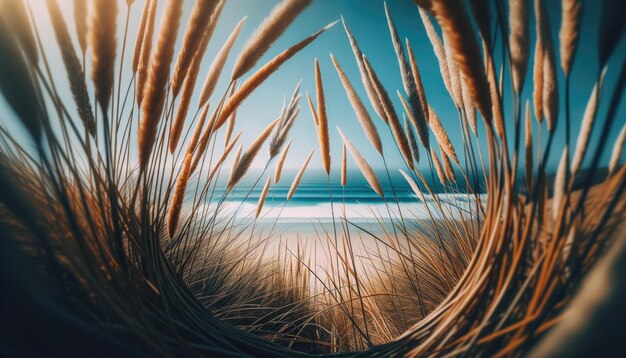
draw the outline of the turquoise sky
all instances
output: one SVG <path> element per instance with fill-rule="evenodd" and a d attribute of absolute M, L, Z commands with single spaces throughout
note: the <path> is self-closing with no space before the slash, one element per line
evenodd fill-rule
<path fill-rule="evenodd" d="M 314 59 L 319 57 L 324 83 L 330 128 L 333 166 L 337 170 L 341 157 L 341 140 L 334 127 L 339 125 L 375 168 L 382 168 L 382 162 L 365 137 L 350 105 L 329 57 L 330 52 L 335 55 L 364 101 L 368 101 L 345 33 L 339 23 L 288 62 L 256 91 L 239 109 L 236 130 L 245 128 L 244 141 L 249 144 L 263 128 L 279 114 L 284 95 L 289 96 L 299 80 L 303 79 L 302 92 L 315 93 L 313 66 Z M 402 113 L 400 102 L 395 94 L 396 89 L 402 89 L 397 60 L 391 43 L 382 0 L 316 0 L 296 20 L 262 58 L 253 71 L 281 51 L 343 15 L 359 43 L 393 99 L 398 113 Z M 389 0 L 388 5 L 401 37 L 407 37 L 411 41 L 426 90 L 427 99 L 438 113 L 458 152 L 462 150 L 457 114 L 442 82 L 437 62 L 427 38 L 416 7 L 410 0 Z M 215 94 L 223 94 L 235 58 L 247 38 L 268 14 L 277 1 L 263 0 L 228 0 L 202 65 L 198 87 L 202 83 L 214 56 L 239 20 L 246 14 L 248 19 L 237 41 Z M 582 115 L 597 74 L 597 30 L 600 12 L 598 4 L 587 1 L 583 13 L 582 34 L 573 71 L 571 106 L 573 137 L 575 141 Z M 48 20 L 44 0 L 29 0 L 38 23 L 58 89 L 67 100 L 71 101 L 64 68 Z M 294 141 L 286 166 L 292 168 L 298 168 L 309 150 L 317 144 L 313 123 L 306 101 L 302 100 L 302 112 L 291 131 Z M 603 116 L 614 88 L 616 75 L 625 58 L 626 51 L 623 38 L 619 48 L 612 58 L 604 89 L 604 97 L 596 126 L 598 135 Z M 391 168 L 403 168 L 402 162 L 383 123 L 367 102 L 367 106 L 381 134 Z M 143 0 L 137 0 L 131 9 L 127 55 L 124 66 L 130 67 L 128 52 L 133 43 L 143 4 Z M 560 9 L 558 1 L 547 1 L 556 44 L 560 20 Z M 626 120 L 626 108 L 622 105 L 618 113 L 616 126 L 608 138 L 603 138 L 611 147 L 621 127 Z M 70 28 L 74 29 L 71 0 L 59 0 Z M 511 130 L 510 86 L 507 79 L 505 86 L 505 108 Z M 121 44 L 126 5 L 120 0 L 120 12 L 118 38 Z M 0 121 L 9 122 L 11 115 L 2 99 L 0 103 Z M 263 167 L 268 152 L 264 148 L 262 157 L 256 158 L 255 167 Z M 311 163 L 311 168 L 321 168 L 321 160 L 318 152 Z M 564 108 L 561 100 L 561 113 L 558 131 L 564 130 Z M 184 24 L 193 5 L 193 1 L 186 1 Z M 530 76 L 531 68 L 524 93 L 525 98 L 531 94 Z M 563 136 L 559 135 L 554 148 L 562 148 Z M 131 77 L 123 77 L 123 89 L 128 85 Z M 558 161 L 559 154 L 552 155 L 551 166 Z M 177 50 L 184 30 L 179 30 Z M 595 148 L 596 134 L 590 148 Z M 607 162 L 609 153 L 602 159 Z M 534 40 L 534 24 L 531 34 Z M 559 88 L 563 92 L 563 80 Z"/>

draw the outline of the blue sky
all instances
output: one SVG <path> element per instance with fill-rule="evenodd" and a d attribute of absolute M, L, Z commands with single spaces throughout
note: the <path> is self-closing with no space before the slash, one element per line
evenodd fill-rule
<path fill-rule="evenodd" d="M 382 162 L 365 137 L 350 105 L 329 57 L 333 52 L 365 103 L 367 98 L 344 30 L 339 23 L 289 61 L 257 90 L 239 109 L 236 130 L 244 129 L 244 143 L 250 143 L 262 129 L 279 114 L 284 95 L 290 95 L 298 81 L 303 78 L 302 93 L 307 91 L 313 96 L 315 92 L 313 66 L 314 58 L 319 58 L 325 88 L 330 130 L 333 167 L 338 168 L 341 156 L 341 140 L 334 127 L 339 125 L 375 168 L 382 168 Z M 261 59 L 253 71 L 286 48 L 343 15 L 359 43 L 393 99 L 398 113 L 403 111 L 395 92 L 402 89 L 397 60 L 391 43 L 382 0 L 315 0 Z M 411 41 L 426 90 L 427 99 L 438 113 L 458 152 L 462 150 L 457 114 L 442 82 L 437 62 L 427 38 L 416 7 L 410 0 L 389 0 L 388 5 L 401 37 L 406 37 Z M 202 83 L 213 58 L 238 21 L 247 14 L 248 19 L 234 48 L 215 93 L 222 94 L 226 86 L 234 59 L 249 36 L 268 14 L 277 2 L 268 0 L 228 0 L 202 65 L 198 87 Z M 583 111 L 596 78 L 597 68 L 597 30 L 600 12 L 599 6 L 585 1 L 580 42 L 572 75 L 572 136 L 575 141 Z M 47 16 L 44 1 L 30 0 L 59 90 L 64 98 L 71 101 L 64 69 Z M 297 169 L 311 148 L 317 144 L 313 123 L 306 101 L 302 100 L 302 110 L 291 132 L 295 140 L 285 166 Z M 382 137 L 389 164 L 393 168 L 403 168 L 402 161 L 391 141 L 391 136 L 370 105 L 366 103 Z M 604 93 L 611 94 L 614 87 L 616 74 L 626 55 L 623 38 L 620 46 L 610 62 Z M 131 9 L 131 19 L 125 67 L 129 67 L 128 49 L 133 44 L 143 4 L 143 0 L 137 0 Z M 560 22 L 560 9 L 558 1 L 547 1 L 556 44 Z M 611 147 L 626 117 L 626 108 L 622 105 L 618 114 L 616 126 L 608 138 L 603 138 Z M 74 29 L 71 0 L 59 0 L 70 29 Z M 511 127 L 510 88 L 507 77 L 505 84 L 505 111 Z M 121 43 L 126 4 L 120 0 L 118 39 Z M 603 100 L 596 127 L 598 133 L 609 99 L 607 95 Z M 0 117 L 4 121 L 11 115 L 4 102 L 0 99 Z M 528 98 L 532 90 L 530 69 L 523 95 Z M 561 100 L 559 131 L 564 129 L 564 104 Z M 321 160 L 318 152 L 310 164 L 312 168 L 321 168 Z M 263 150 L 264 156 L 257 158 L 254 167 L 264 166 L 267 151 Z M 193 5 L 193 1 L 186 1 L 184 24 Z M 563 136 L 559 134 L 554 148 L 562 148 Z M 553 154 L 551 163 L 553 167 L 558 160 L 559 155 Z M 131 77 L 123 77 L 124 89 Z M 610 149 L 602 160 L 608 161 Z M 595 148 L 596 134 L 590 148 Z M 179 34 L 178 50 L 183 30 Z M 563 91 L 562 77 L 559 91 Z M 531 33 L 534 40 L 534 23 Z"/>

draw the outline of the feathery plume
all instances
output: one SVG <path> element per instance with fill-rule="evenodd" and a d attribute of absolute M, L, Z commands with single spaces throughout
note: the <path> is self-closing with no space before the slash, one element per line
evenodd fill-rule
<path fill-rule="evenodd" d="M 484 67 L 480 52 L 480 48 L 473 36 L 473 32 L 469 18 L 465 9 L 465 3 L 461 0 L 440 0 L 432 3 L 433 11 L 452 49 L 454 60 L 468 87 L 469 94 L 484 118 L 488 123 L 491 122 L 491 107 L 489 95 L 489 85 L 486 79 Z"/>
<path fill-rule="evenodd" d="M 272 59 L 246 80 L 241 86 L 225 104 L 216 122 L 215 130 L 219 129 L 238 106 L 262 83 L 285 62 L 313 41 L 324 32 L 333 26 L 337 22 L 333 22 L 312 35 L 287 49 Z"/>
<path fill-rule="evenodd" d="M 449 156 L 450 156 L 455 163 L 459 164 L 459 160 L 446 132 L 442 125 L 440 119 L 435 111 L 432 107 L 428 109 L 431 116 L 430 126 L 437 141 L 442 150 Z"/>
<path fill-rule="evenodd" d="M 315 150 L 315 148 L 313 148 L 307 157 L 304 162 L 293 181 L 291 186 L 288 192 L 286 201 L 289 201 L 295 193 L 298 187 L 304 173 L 310 161 Z"/>
<path fill-rule="evenodd" d="M 555 180 L 554 185 L 554 192 L 552 200 L 552 209 L 553 219 L 556 221 L 558 218 L 559 213 L 558 212 L 562 202 L 565 195 L 566 185 L 566 181 L 567 159 L 569 155 L 569 151 L 566 145 L 561 157 Z"/>
<path fill-rule="evenodd" d="M 546 119 L 548 130 L 552 132 L 556 127 L 556 121 L 558 117 L 559 104 L 558 85 L 556 67 L 556 61 L 554 48 L 551 33 L 549 17 L 542 0 L 535 0 L 535 10 L 537 21 L 538 35 L 540 38 L 543 56 L 543 79 L 542 92 L 543 96 L 542 100 L 543 114 Z"/>
<path fill-rule="evenodd" d="M 624 125 L 617 138 L 614 145 L 612 152 L 611 158 L 609 162 L 609 175 L 613 174 L 616 170 L 620 162 L 621 156 L 624 149 L 624 146 L 626 142 L 626 125 Z"/>
<path fill-rule="evenodd" d="M 451 98 L 452 98 L 454 103 L 457 108 L 461 108 L 462 104 L 460 77 L 459 69 L 457 67 L 454 61 L 452 49 L 447 38 L 444 33 L 444 50 L 446 55 L 447 67 L 449 74 L 450 87 L 449 89 Z"/>
<path fill-rule="evenodd" d="M 528 192 L 532 191 L 533 173 L 533 156 L 532 129 L 532 125 L 530 109 L 530 104 L 528 100 L 526 101 L 525 116 L 525 163 L 526 181 Z"/>
<path fill-rule="evenodd" d="M 561 67 L 566 75 L 569 75 L 573 61 L 576 48 L 578 43 L 582 5 L 582 1 L 578 0 L 562 0 L 562 9 L 561 26 L 559 34 L 560 44 Z"/>
<path fill-rule="evenodd" d="M 443 81 L 445 87 L 449 93 L 452 93 L 450 79 L 450 74 L 448 68 L 448 62 L 446 58 L 446 53 L 444 49 L 443 44 L 436 31 L 428 13 L 421 8 L 418 8 L 421 19 L 423 24 L 426 31 L 427 36 L 433 48 L 433 51 L 438 61 L 440 71 Z"/>
<path fill-rule="evenodd" d="M 419 149 L 417 145 L 417 141 L 416 138 L 406 117 L 403 114 L 404 124 L 404 129 L 406 133 L 407 138 L 408 138 L 413 160 L 418 163 L 419 161 Z"/>
<path fill-rule="evenodd" d="M 154 143 L 159 121 L 163 110 L 166 92 L 165 91 L 170 71 L 170 65 L 173 55 L 175 41 L 182 11 L 182 0 L 169 0 L 166 6 L 160 27 L 160 31 L 154 54 L 152 56 L 148 73 L 147 82 L 145 86 L 145 96 L 141 110 L 142 110 L 139 125 L 139 155 L 140 167 L 143 169 L 147 165 Z"/>
<path fill-rule="evenodd" d="M 307 100 L 308 104 L 311 112 L 314 123 L 317 129 L 318 123 L 317 110 L 316 110 L 311 98 L 308 93 L 308 91 L 306 92 Z"/>
<path fill-rule="evenodd" d="M 577 173 L 582 164 L 586 152 L 596 116 L 599 96 L 604 76 L 606 72 L 606 67 L 600 77 L 599 81 L 595 85 L 593 89 L 584 112 L 578 138 L 570 168 L 572 174 Z"/>
<path fill-rule="evenodd" d="M 168 222 L 168 234 L 170 239 L 172 239 L 176 231 L 179 220 L 187 184 L 191 174 L 192 154 L 188 152 L 185 157 L 181 172 L 176 182 L 169 208 L 167 216 Z"/>
<path fill-rule="evenodd" d="M 530 42 L 529 27 L 529 14 L 527 0 L 509 0 L 509 26 L 510 28 L 509 41 L 511 60 L 511 74 L 514 87 L 518 95 L 521 94 L 524 84 L 527 68 Z"/>
<path fill-rule="evenodd" d="M 278 183 L 280 179 L 285 160 L 286 160 L 290 147 L 292 143 L 292 140 L 290 140 L 280 156 L 275 170 L 274 179 L 275 184 L 279 184 Z"/>
<path fill-rule="evenodd" d="M 453 168 L 448 155 L 444 152 L 440 150 L 441 157 L 444 169 L 444 171 L 446 178 L 449 182 L 455 182 L 456 180 L 456 176 Z"/>
<path fill-rule="evenodd" d="M 149 68 L 149 63 L 152 47 L 154 31 L 154 27 L 157 5 L 157 0 L 150 0 L 150 6 L 148 16 L 146 23 L 139 56 L 136 75 L 136 97 L 138 106 L 141 106 L 143 99 L 144 91 L 147 80 L 146 80 Z"/>
<path fill-rule="evenodd" d="M 370 166 L 367 162 L 354 146 L 351 141 L 347 138 L 339 127 L 337 127 L 338 132 L 342 139 L 344 144 L 350 152 L 352 156 L 360 170 L 362 174 L 365 178 L 374 191 L 382 198 L 384 198 L 384 193 L 382 190 L 379 180 Z"/>
<path fill-rule="evenodd" d="M 423 202 L 425 202 L 425 198 L 423 192 L 415 182 L 404 170 L 400 169 L 399 170 L 400 172 L 403 176 L 414 192 L 422 201 Z"/>
<path fill-rule="evenodd" d="M 133 74 L 137 72 L 144 37 L 150 12 L 150 7 L 152 2 L 157 0 L 145 0 L 144 7 L 142 13 L 134 46 L 134 50 L 131 65 L 132 70 Z M 79 0 L 74 3 L 83 2 L 86 0 Z"/>
<path fill-rule="evenodd" d="M 208 101 L 214 90 L 227 59 L 234 44 L 239 35 L 242 28 L 246 21 L 247 17 L 242 18 L 221 48 L 212 63 L 203 85 L 199 99 L 199 105 L 201 106 Z"/>
<path fill-rule="evenodd" d="M 341 178 L 341 186 L 345 188 L 347 181 L 347 162 L 346 151 L 346 147 L 345 142 L 342 147 L 342 151 Z"/>
<path fill-rule="evenodd" d="M 378 116 L 385 121 L 384 111 L 379 101 L 375 91 L 367 74 L 363 60 L 363 55 L 353 35 L 350 31 L 343 17 L 341 19 L 346 33 L 348 37 L 361 77 L 362 84 L 365 87 L 368 98 Z"/>
<path fill-rule="evenodd" d="M 95 86 L 96 98 L 100 104 L 105 113 L 108 106 L 112 92 L 114 80 L 114 72 L 116 52 L 117 51 L 116 32 L 111 30 L 116 28 L 118 8 L 117 3 L 106 0 L 94 0 L 92 9 L 91 24 L 89 28 L 90 42 L 92 51 L 92 78 Z"/>
<path fill-rule="evenodd" d="M 539 124 L 541 124 L 543 120 L 543 71 L 543 51 L 541 45 L 540 37 L 538 36 L 535 44 L 535 48 L 533 66 L 533 102 L 535 117 Z"/>
<path fill-rule="evenodd" d="M 264 142 L 269 136 L 274 128 L 278 123 L 278 118 L 268 125 L 264 130 L 241 156 L 234 167 L 228 182 L 228 190 L 231 190 L 243 177 L 249 168 L 254 158 L 255 158 Z"/>
<path fill-rule="evenodd" d="M 88 16 L 87 1 L 85 0 L 73 0 L 74 6 L 73 10 L 77 37 L 82 54 L 85 54 L 87 47 L 87 35 L 88 31 L 87 20 Z"/>
<path fill-rule="evenodd" d="M 409 59 L 411 66 L 411 71 L 415 82 L 425 121 L 428 122 L 429 118 L 428 109 L 428 105 L 421 77 L 413 51 L 410 43 L 407 37 L 405 41 L 407 47 L 407 51 L 409 55 Z M 417 130 L 423 145 L 428 148 L 428 133 L 427 122 L 424 128 L 420 129 L 418 126 Z M 421 130 L 423 130 L 424 134 L 421 134 Z M 426 136 L 422 139 L 422 135 Z"/>
<path fill-rule="evenodd" d="M 206 34 L 206 29 L 211 21 L 218 20 L 211 17 L 219 2 L 215 0 L 196 0 L 187 24 L 187 27 L 183 37 L 181 49 L 177 58 L 174 68 L 171 84 L 171 89 L 174 97 L 178 96 L 181 86 L 182 86 L 192 61 L 199 49 L 198 43 L 202 42 Z"/>
<path fill-rule="evenodd" d="M 282 34 L 285 30 L 306 7 L 310 4 L 311 0 L 284 0 L 273 9 L 271 13 L 255 31 L 248 40 L 235 62 L 231 77 L 231 81 L 237 79 L 250 70 L 269 48 Z"/>
<path fill-rule="evenodd" d="M 446 185 L 446 176 L 441 163 L 438 158 L 432 147 L 431 146 L 430 153 L 433 160 L 438 177 L 442 185 Z"/>
<path fill-rule="evenodd" d="M 483 42 L 483 49 L 487 64 L 486 65 L 487 77 L 490 90 L 492 110 L 493 120 L 497 133 L 503 140 L 506 136 L 501 101 L 500 103 L 501 97 L 498 87 L 498 82 L 496 76 L 495 67 L 493 62 L 493 58 L 489 52 L 487 43 Z"/>
<path fill-rule="evenodd" d="M 316 92 L 317 104 L 317 118 L 318 122 L 317 129 L 318 138 L 320 145 L 320 149 L 323 165 L 327 175 L 329 175 L 331 162 L 330 153 L 330 146 L 328 128 L 328 121 L 326 111 L 324 93 L 320 68 L 317 57 L 314 62 Z"/>
<path fill-rule="evenodd" d="M 477 130 L 476 111 L 471 101 L 467 87 L 464 80 L 461 77 L 461 90 L 463 98 L 465 114 L 470 127 L 475 136 L 477 136 Z"/>
<path fill-rule="evenodd" d="M 91 106 L 87 92 L 85 78 L 81 63 L 76 54 L 65 22 L 58 4 L 56 0 L 47 0 L 46 2 L 55 36 L 60 49 L 64 65 L 67 73 L 70 86 L 70 90 L 77 107 L 77 111 L 83 124 L 93 137 L 96 131 L 96 125 Z"/>
<path fill-rule="evenodd" d="M 271 176 L 268 176 L 268 177 L 262 191 L 258 201 L 256 209 L 255 218 L 258 218 L 261 212 L 265 202 L 269 189 L 271 180 Z"/>
<path fill-rule="evenodd" d="M 382 144 L 377 130 L 372 120 L 363 103 L 341 67 L 334 56 L 331 54 L 330 56 L 334 66 L 354 111 L 366 135 L 370 142 L 377 151 L 382 154 Z"/>

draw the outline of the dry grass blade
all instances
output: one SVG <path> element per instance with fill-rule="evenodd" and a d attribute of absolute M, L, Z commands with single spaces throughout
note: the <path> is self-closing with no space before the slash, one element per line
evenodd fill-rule
<path fill-rule="evenodd" d="M 258 218 L 261 212 L 265 202 L 269 189 L 271 181 L 271 176 L 268 176 L 268 177 L 262 191 L 258 201 L 256 209 L 255 218 Z"/>
<path fill-rule="evenodd" d="M 271 13 L 255 31 L 251 36 L 237 58 L 234 65 L 231 80 L 237 79 L 250 70 L 270 47 L 282 34 L 285 30 L 306 7 L 310 4 L 311 0 L 284 0 L 274 8 Z"/>
<path fill-rule="evenodd" d="M 231 190 L 243 177 L 248 170 L 253 160 L 256 156 L 264 143 L 271 133 L 274 128 L 278 123 L 280 119 L 276 119 L 269 125 L 263 131 L 241 156 L 234 167 L 228 182 L 228 190 Z"/>
<path fill-rule="evenodd" d="M 145 97 L 142 103 L 142 110 L 139 125 L 139 132 L 138 143 L 140 168 L 145 168 L 153 147 L 158 126 L 163 109 L 166 93 L 166 87 L 170 71 L 170 64 L 172 60 L 176 36 L 182 11 L 182 0 L 169 0 L 164 11 L 156 47 L 151 59 L 148 73 L 147 82 L 145 86 Z"/>
<path fill-rule="evenodd" d="M 151 3 L 157 0 L 145 0 L 144 7 L 142 13 L 134 46 L 133 56 L 131 64 L 132 72 L 136 73 L 139 63 L 143 41 L 146 31 L 147 24 L 150 12 Z"/>
<path fill-rule="evenodd" d="M 473 32 L 469 18 L 465 10 L 465 4 L 460 0 L 444 0 L 433 2 L 433 11 L 453 51 L 454 56 L 454 60 L 468 86 L 468 91 L 473 101 L 487 123 L 491 122 L 491 107 L 489 95 L 489 85 L 486 79 L 483 62 L 481 58 L 479 45 L 473 36 Z"/>
<path fill-rule="evenodd" d="M 197 0 L 189 18 L 186 30 L 184 34 L 181 49 L 175 64 L 172 79 L 171 87 L 174 98 L 178 95 L 186 76 L 191 63 L 199 48 L 197 44 L 202 42 L 206 34 L 206 29 L 212 21 L 218 19 L 212 19 L 212 15 L 218 5 L 218 1 L 214 0 Z"/>
<path fill-rule="evenodd" d="M 441 184 L 445 186 L 446 182 L 446 176 L 441 163 L 439 159 L 434 151 L 432 147 L 431 146 L 430 153 L 433 160 L 437 175 L 441 183 Z"/>
<path fill-rule="evenodd" d="M 85 127 L 93 137 L 96 133 L 96 125 L 91 106 L 87 92 L 85 78 L 80 60 L 77 57 L 65 22 L 63 18 L 58 4 L 56 0 L 48 0 L 46 2 L 57 42 L 61 51 L 61 54 L 68 77 L 71 92 L 75 102 L 79 116 Z"/>
<path fill-rule="evenodd" d="M 327 175 L 329 175 L 331 163 L 330 152 L 330 146 L 328 126 L 328 120 L 326 110 L 324 93 L 320 68 L 318 60 L 316 58 L 314 62 L 315 79 L 317 103 L 317 130 L 318 140 L 320 144 L 320 149 L 323 165 Z"/>
<path fill-rule="evenodd" d="M 407 139 L 408 138 L 411 151 L 413 158 L 413 160 L 417 163 L 419 163 L 419 149 L 417 144 L 417 140 L 406 117 L 403 116 L 404 120 L 404 128 L 406 135 Z"/>
<path fill-rule="evenodd" d="M 296 175 L 288 192 L 286 200 L 289 201 L 295 193 L 298 187 L 304 173 L 310 161 L 315 150 L 315 148 L 313 148 L 307 157 L 299 170 Z"/>
<path fill-rule="evenodd" d="M 344 143 L 342 147 L 341 176 L 341 184 L 344 189 L 347 183 L 347 161 L 346 150 L 346 146 Z"/>
<path fill-rule="evenodd" d="M 92 58 L 92 78 L 95 87 L 96 97 L 105 113 L 111 97 L 113 87 L 114 79 L 115 60 L 117 49 L 116 33 L 110 29 L 116 29 L 118 9 L 117 2 L 112 2 L 108 0 L 94 0 L 92 9 L 91 22 L 89 28 L 90 45 Z"/>
<path fill-rule="evenodd" d="M 208 72 L 199 97 L 199 107 L 205 104 L 212 94 L 217 84 L 220 75 L 232 48 L 247 18 L 244 16 L 236 26 L 223 45 L 214 59 Z"/>
<path fill-rule="evenodd" d="M 85 54 L 87 47 L 87 35 L 88 31 L 87 20 L 88 17 L 87 0 L 73 0 L 74 6 L 73 10 L 76 29 L 76 33 L 80 48 L 82 53 Z"/>
<path fill-rule="evenodd" d="M 384 198 L 384 193 L 377 177 L 371 167 L 352 143 L 344 134 L 341 129 L 337 127 L 338 132 L 342 139 L 344 144 L 350 152 L 352 156 L 364 177 L 369 184 L 376 193 L 382 198 Z"/>
<path fill-rule="evenodd" d="M 527 0 L 509 0 L 509 26 L 510 28 L 509 41 L 511 60 L 511 75 L 514 87 L 518 95 L 521 94 L 523 88 L 527 70 L 530 45 L 529 22 L 529 14 Z"/>
<path fill-rule="evenodd" d="M 529 193 L 532 189 L 533 173 L 533 156 L 532 123 L 530 109 L 530 104 L 528 99 L 526 103 L 525 114 L 525 163 L 526 183 Z"/>
<path fill-rule="evenodd" d="M 168 228 L 168 234 L 170 239 L 173 238 L 177 228 L 184 199 L 186 189 L 192 170 L 192 153 L 187 153 L 184 160 L 182 168 L 176 183 L 174 189 L 168 212 L 167 216 Z"/>
<path fill-rule="evenodd" d="M 337 22 L 333 22 L 314 34 L 287 49 L 272 59 L 246 80 L 241 86 L 225 104 L 216 122 L 215 130 L 219 129 L 225 122 L 226 120 L 241 103 L 261 84 L 285 62 L 313 41 L 324 32 L 333 26 Z"/>
<path fill-rule="evenodd" d="M 557 220 L 559 216 L 559 210 L 565 195 L 566 185 L 567 160 L 569 155 L 569 151 L 567 145 L 562 154 L 557 171 L 554 184 L 554 188 L 552 202 L 552 210 L 553 220 Z"/>
<path fill-rule="evenodd" d="M 382 154 L 382 144 L 377 130 L 372 120 L 363 103 L 341 67 L 333 55 L 331 54 L 330 56 L 334 66 L 354 111 L 366 135 L 370 142 L 377 151 Z"/>
<path fill-rule="evenodd" d="M 210 182 L 221 167 L 223 163 L 230 153 L 242 135 L 243 131 L 240 131 L 225 149 L 220 158 L 211 171 L 209 175 L 205 181 Z M 233 169 L 239 160 L 241 156 L 242 150 L 242 144 L 241 144 L 233 160 Z"/>
<path fill-rule="evenodd" d="M 609 174 L 615 173 L 619 165 L 622 153 L 624 149 L 626 142 L 626 124 L 622 128 L 615 142 L 612 152 L 611 158 L 609 162 Z"/>
<path fill-rule="evenodd" d="M 447 134 L 447 133 L 443 127 L 439 118 L 432 106 L 429 110 L 431 116 L 430 121 L 430 126 L 437 141 L 442 150 L 449 156 L 453 159 L 455 163 L 459 164 L 459 160 Z"/>
<path fill-rule="evenodd" d="M 279 182 L 284 164 L 285 161 L 292 143 L 292 140 L 290 140 L 279 158 L 279 160 L 276 167 L 274 177 L 274 183 L 277 184 Z"/>
<path fill-rule="evenodd" d="M 578 172 L 582 164 L 589 142 L 598 107 L 598 101 L 604 76 L 606 72 L 606 68 L 602 73 L 598 82 L 594 87 L 590 96 L 582 118 L 581 126 L 570 168 L 572 174 Z"/>
<path fill-rule="evenodd" d="M 148 72 L 154 32 L 154 27 L 157 5 L 158 0 L 150 0 L 150 6 L 147 18 L 137 65 L 136 82 L 136 99 L 139 106 L 141 106 L 143 99 L 145 85 Z"/>
<path fill-rule="evenodd" d="M 578 0 L 562 0 L 562 7 L 561 26 L 559 34 L 560 44 L 560 48 L 561 66 L 565 74 L 569 75 L 573 61 L 576 48 L 578 43 L 582 5 L 582 1 Z"/>

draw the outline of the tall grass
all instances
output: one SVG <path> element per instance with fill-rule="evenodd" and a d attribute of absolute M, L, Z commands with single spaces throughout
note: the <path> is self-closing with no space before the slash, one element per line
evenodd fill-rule
<path fill-rule="evenodd" d="M 561 94 L 552 26 L 544 3 L 536 0 L 532 17 L 526 2 L 510 1 L 507 17 L 502 3 L 473 2 L 470 8 L 461 0 L 417 1 L 420 16 L 459 120 L 441 117 L 429 103 L 430 83 L 422 83 L 418 62 L 408 41 L 402 42 L 389 7 L 383 6 L 403 88 L 396 90 L 402 106 L 397 108 L 343 18 L 344 33 L 330 32 L 351 48 L 369 104 L 364 102 L 340 64 L 353 60 L 330 56 L 333 66 L 314 60 L 316 105 L 306 93 L 328 181 L 333 223 L 332 233 L 321 225 L 317 238 L 281 238 L 274 225 L 265 229 L 256 222 L 273 209 L 265 203 L 274 191 L 268 175 L 253 211 L 242 219 L 227 204 L 267 141 L 270 157 L 264 169 L 274 164 L 274 183 L 278 184 L 293 141 L 283 146 L 299 113 L 300 83 L 279 115 L 248 145 L 240 144 L 241 132 L 232 137 L 236 112 L 284 64 L 333 26 L 334 22 L 287 48 L 245 77 L 311 1 L 283 0 L 263 22 L 238 55 L 227 88 L 214 91 L 245 20 L 239 22 L 214 59 L 202 88 L 195 88 L 200 65 L 226 1 L 197 1 L 188 21 L 183 21 L 182 0 L 167 0 L 155 28 L 157 0 L 144 2 L 131 60 L 124 58 L 128 26 L 118 44 L 117 7 L 98 0 L 87 10 L 82 1 L 75 2 L 81 62 L 55 0 L 48 0 L 48 8 L 69 81 L 72 99 L 61 96 L 40 37 L 42 29 L 23 0 L 0 2 L 0 90 L 15 119 L 0 122 L 0 231 L 3 235 L 3 287 L 10 310 L 2 309 L 14 329 L 1 343 L 16 353 L 96 354 L 190 356 L 250 355 L 287 356 L 302 353 L 350 352 L 359 355 L 483 355 L 514 356 L 528 352 L 561 321 L 584 276 L 608 248 L 626 214 L 626 167 L 621 161 L 626 131 L 615 123 L 626 80 L 626 69 L 605 68 L 624 29 L 606 7 L 603 11 L 598 77 L 584 114 L 570 113 L 569 84 L 573 83 L 577 42 L 581 30 L 579 1 L 565 1 L 558 46 L 565 78 L 565 115 L 559 113 Z M 331 147 L 342 145 L 341 187 L 349 186 L 347 151 L 387 211 L 376 214 L 375 229 L 355 223 L 347 213 L 344 194 L 336 215 L 331 186 Z M 328 115 L 322 73 L 334 67 L 367 140 L 380 155 L 393 192 L 385 192 L 369 158 L 363 157 L 352 138 L 364 134 L 339 132 L 341 143 L 330 142 L 329 125 L 341 122 Z M 414 193 L 422 211 L 401 204 L 385 158 L 397 154 L 405 160 L 398 170 Z M 568 139 L 571 119 L 583 121 L 576 146 L 557 147 L 557 127 L 565 119 Z M 311 149 L 292 182 L 282 209 L 297 193 L 316 148 Z M 546 163 L 554 153 L 562 157 L 554 181 Z M 599 176 L 599 158 L 610 151 L 609 174 Z M 530 50 L 530 18 L 536 18 L 536 48 Z M 447 133 L 457 123 L 463 142 L 453 144 Z M 522 91 L 527 70 L 532 65 L 532 91 Z M 602 88 L 604 74 L 618 78 L 615 88 Z M 393 141 L 383 144 L 377 126 L 386 126 Z M 219 131 L 228 122 L 225 146 L 216 146 Z M 606 143 L 608 132 L 621 130 L 616 143 Z M 89 67 L 94 93 L 89 92 L 84 73 Z M 256 195 L 255 186 L 265 174 L 265 169 L 245 195 Z M 199 109 L 188 113 L 189 103 L 197 96 Z M 183 33 L 182 47 L 175 57 L 175 41 Z M 543 126 L 548 130 L 547 146 L 540 143 Z M 370 106 L 383 121 L 374 123 L 369 112 Z M 37 339 L 39 346 L 23 345 L 23 339 Z M 510 91 L 513 107 L 503 105 Z M 592 134 L 602 139 L 592 148 Z M 14 130 L 19 122 L 28 134 Z M 524 156 L 524 171 L 516 168 Z M 429 140 L 431 131 L 440 150 Z M 232 169 L 223 167 L 232 156 Z M 127 1 L 128 15 L 135 2 Z"/>

